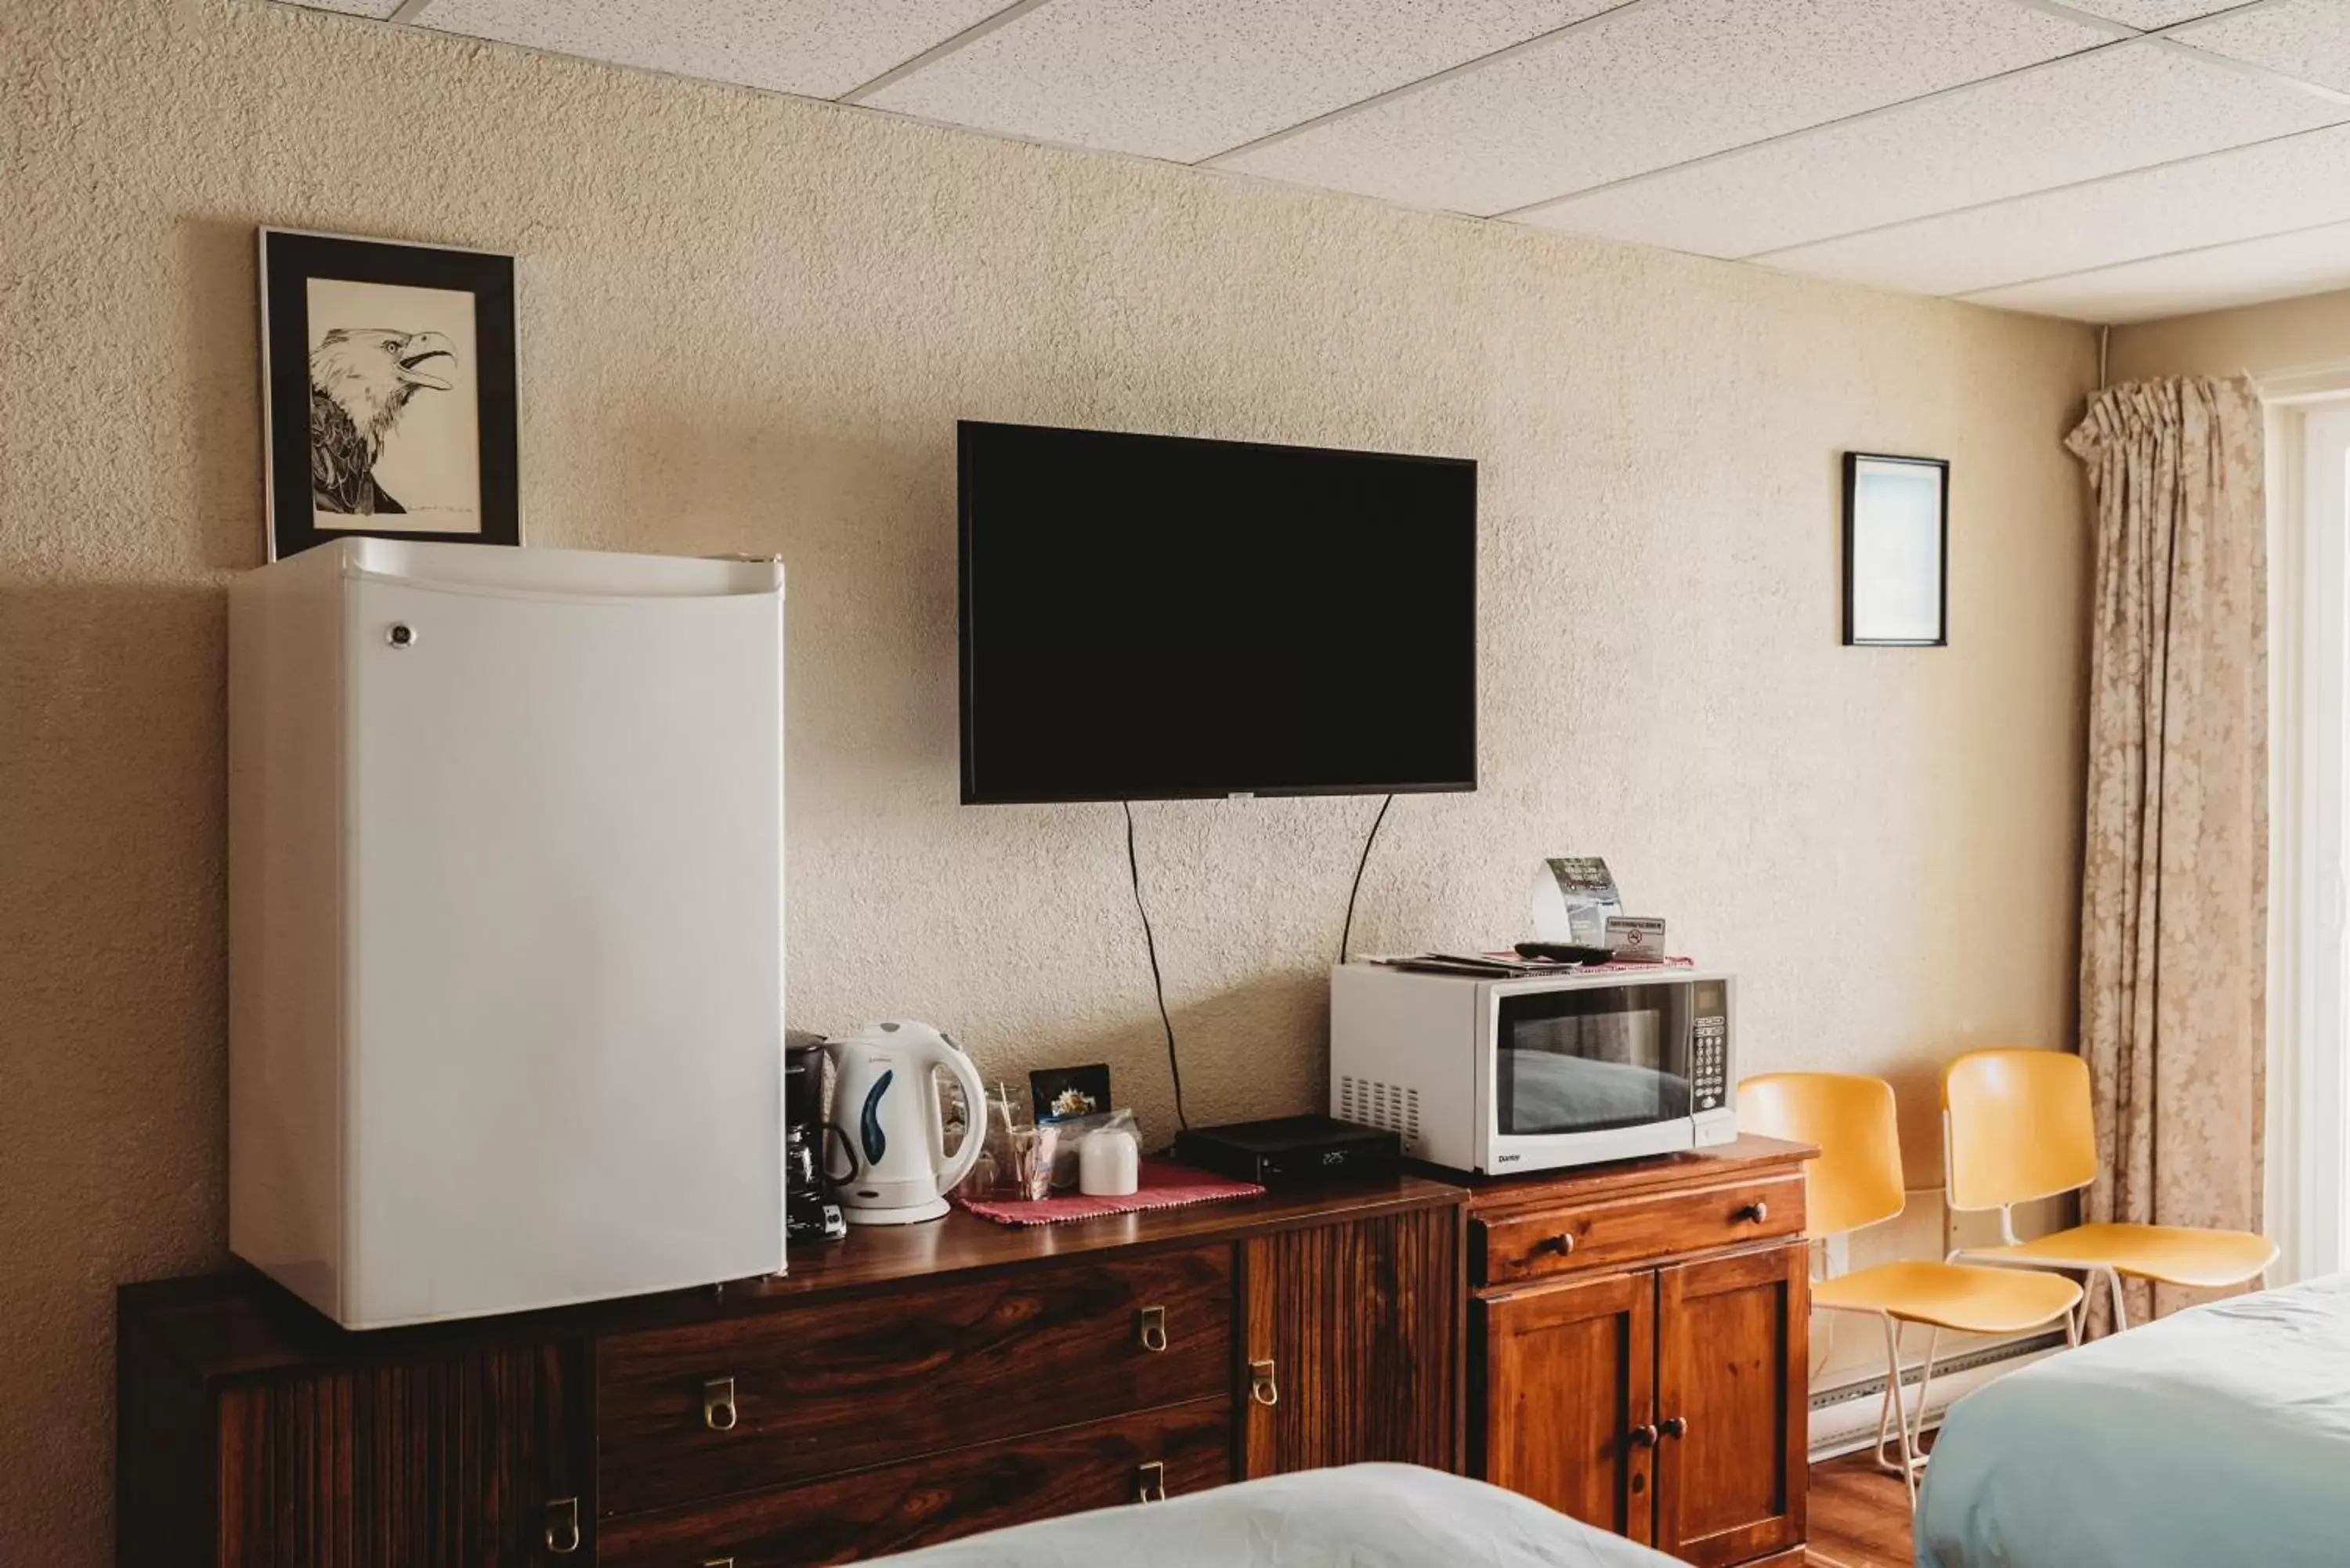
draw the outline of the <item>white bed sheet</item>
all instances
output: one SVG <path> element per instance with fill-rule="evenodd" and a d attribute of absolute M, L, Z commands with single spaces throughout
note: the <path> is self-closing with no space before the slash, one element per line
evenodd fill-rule
<path fill-rule="evenodd" d="M 1107 1510 L 1003 1530 L 879 1561 L 893 1568 L 1676 1568 L 1673 1560 L 1565 1517 L 1531 1500 L 1475 1481 L 1408 1465 L 1367 1464 L 1268 1478 L 1143 1506 Z"/>
<path fill-rule="evenodd" d="M 2350 1563 L 2350 1273 L 2194 1308 L 2015 1371 L 1961 1400 L 1950 1412 L 1926 1475 L 1917 1529 L 1918 1568 L 2344 1568 Z"/>

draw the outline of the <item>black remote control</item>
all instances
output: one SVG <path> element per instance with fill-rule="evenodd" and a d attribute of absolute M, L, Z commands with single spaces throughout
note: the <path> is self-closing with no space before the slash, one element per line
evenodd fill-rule
<path fill-rule="evenodd" d="M 1522 958 L 1587 964 L 1605 964 L 1612 961 L 1614 956 L 1608 950 L 1568 944 L 1529 941 L 1515 943 L 1514 951 Z"/>

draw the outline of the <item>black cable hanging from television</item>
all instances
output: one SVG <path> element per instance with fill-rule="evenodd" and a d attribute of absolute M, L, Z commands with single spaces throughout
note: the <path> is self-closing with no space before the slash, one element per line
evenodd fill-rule
<path fill-rule="evenodd" d="M 1189 1124 L 1185 1111 L 1175 1037 L 1165 998 L 1161 972 L 1155 948 L 1155 940 L 1140 885 L 1131 801 L 1120 802 L 1125 815 L 1126 845 L 1134 899 L 1140 917 L 1157 1005 L 1165 1033 L 1166 1049 L 1179 1127 L 1188 1131 Z"/>
<path fill-rule="evenodd" d="M 1358 893 L 1369 856 L 1388 809 L 1396 798 L 1391 792 L 1385 798 L 1366 836 L 1348 897 L 1338 961 L 1343 965 L 1348 959 L 1352 926 Z"/>

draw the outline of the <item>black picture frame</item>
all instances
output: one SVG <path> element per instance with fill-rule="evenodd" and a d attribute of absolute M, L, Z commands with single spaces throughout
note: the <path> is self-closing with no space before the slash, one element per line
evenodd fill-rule
<path fill-rule="evenodd" d="M 337 537 L 366 536 L 511 545 L 520 545 L 515 264 L 512 255 L 460 248 L 264 227 L 258 233 L 265 452 L 265 544 L 268 559 L 278 560 Z M 435 369 L 463 370 L 445 382 L 403 365 L 404 379 L 439 394 L 465 388 L 473 394 L 474 527 L 394 523 L 409 514 L 376 481 L 373 455 L 381 452 L 381 431 L 365 465 L 345 464 L 346 480 L 329 492 L 356 498 L 350 510 L 318 504 L 321 492 L 314 487 L 313 443 L 331 439 L 313 430 L 312 355 L 324 346 L 310 318 L 313 279 L 470 294 L 472 365 L 461 367 L 453 354 L 434 359 Z M 368 326 L 398 328 L 402 323 L 369 321 Z M 372 506 L 378 498 L 392 503 L 392 511 Z"/>
<path fill-rule="evenodd" d="M 1843 456 L 1843 645 L 1848 647 L 1949 647 L 1950 462 L 1942 459 L 1849 451 Z M 1881 520 L 1860 516 L 1866 502 L 1860 484 L 1866 464 L 1931 471 L 1935 481 L 1934 560 L 1930 594 L 1934 613 L 1930 634 L 1887 634 L 1874 606 L 1861 602 L 1871 591 L 1857 558 L 1862 534 Z M 1911 596 L 1922 598 L 1919 583 L 1907 585 Z"/>

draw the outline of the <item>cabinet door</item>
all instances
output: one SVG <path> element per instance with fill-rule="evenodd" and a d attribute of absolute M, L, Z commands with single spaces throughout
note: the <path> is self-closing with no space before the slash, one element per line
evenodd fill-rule
<path fill-rule="evenodd" d="M 1482 1479 L 1637 1542 L 1652 1540 L 1655 1443 L 1653 1429 L 1656 1275 L 1645 1272 L 1528 1289 L 1479 1303 L 1479 1347 L 1483 1368 Z"/>
<path fill-rule="evenodd" d="M 1400 1461 L 1451 1471 L 1458 1468 L 1455 1417 L 1460 1282 L 1460 1211 L 1445 1207 L 1365 1219 L 1253 1238 L 1242 1244 L 1243 1315 L 1239 1367 L 1243 1475 L 1249 1477 L 1367 1461 Z"/>
<path fill-rule="evenodd" d="M 219 1562 L 231 1568 L 555 1568 L 594 1561 L 589 1500 L 586 1495 L 583 1350 L 551 1343 L 269 1380 L 231 1387 L 220 1397 Z"/>
<path fill-rule="evenodd" d="M 1658 1547 L 1704 1568 L 1740 1562 L 1794 1546 L 1804 1539 L 1808 1406 L 1808 1251 L 1797 1242 L 1668 1268 L 1659 1273 L 1659 1408 Z"/>

